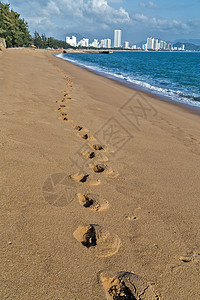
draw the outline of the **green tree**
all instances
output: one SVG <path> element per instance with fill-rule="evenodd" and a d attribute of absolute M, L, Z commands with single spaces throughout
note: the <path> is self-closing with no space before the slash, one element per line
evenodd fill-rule
<path fill-rule="evenodd" d="M 49 37 L 47 41 L 47 46 L 50 48 L 54 48 L 54 41 L 55 41 L 53 37 Z"/>
<path fill-rule="evenodd" d="M 23 20 L 25 19 L 21 19 L 19 14 L 10 9 L 10 5 L 0 2 L 0 37 L 5 38 L 7 46 L 9 47 L 14 46 L 28 46 L 30 42 L 30 34 L 28 28 L 28 24 Z"/>
<path fill-rule="evenodd" d="M 33 44 L 38 48 L 42 48 L 42 39 L 38 32 L 35 31 L 33 39 Z"/>
<path fill-rule="evenodd" d="M 64 41 L 54 39 L 53 37 L 49 37 L 47 41 L 47 46 L 50 48 L 59 49 L 57 48 L 62 48 L 66 49 L 70 47 L 72 47 Z"/>
<path fill-rule="evenodd" d="M 43 49 L 47 48 L 47 38 L 45 34 L 42 34 L 41 41 L 42 39 L 42 47 Z"/>

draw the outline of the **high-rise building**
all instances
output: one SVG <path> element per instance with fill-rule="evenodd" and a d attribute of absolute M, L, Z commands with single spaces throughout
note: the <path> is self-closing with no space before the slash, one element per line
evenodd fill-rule
<path fill-rule="evenodd" d="M 69 44 L 71 40 L 71 38 L 67 36 L 66 39 L 66 43 L 68 43 Z"/>
<path fill-rule="evenodd" d="M 94 40 L 91 44 L 92 47 L 97 48 L 98 48 L 99 44 L 98 40 L 96 39 L 94 39 Z"/>
<path fill-rule="evenodd" d="M 150 37 L 148 38 L 147 39 L 147 50 L 153 50 L 154 48 L 154 38 Z"/>
<path fill-rule="evenodd" d="M 159 46 L 158 39 L 154 39 L 154 43 L 153 50 L 157 50 L 155 51 L 159 50 Z"/>
<path fill-rule="evenodd" d="M 171 50 L 169 51 L 173 50 L 173 46 L 170 42 L 168 45 L 168 50 Z"/>
<path fill-rule="evenodd" d="M 174 48 L 173 44 L 165 42 L 166 41 L 156 39 L 151 37 L 149 37 L 150 38 L 147 38 L 146 48 L 144 44 L 143 47 L 143 49 L 146 50 L 152 50 L 157 51 L 161 50 L 168 51 L 175 51 L 180 50 L 184 51 L 185 49 L 183 44 L 183 46 L 179 48 L 175 46 Z"/>
<path fill-rule="evenodd" d="M 147 49 L 147 44 L 143 44 L 142 47 L 142 49 L 146 51 Z"/>
<path fill-rule="evenodd" d="M 100 47 L 102 48 L 106 48 L 106 40 L 104 39 L 102 39 L 100 43 Z"/>
<path fill-rule="evenodd" d="M 66 39 L 66 43 L 67 43 L 72 46 L 75 47 L 77 46 L 77 41 L 76 36 L 72 36 L 72 38 L 71 38 L 67 36 Z"/>
<path fill-rule="evenodd" d="M 125 49 L 129 49 L 129 42 L 127 41 L 124 42 L 124 47 Z"/>
<path fill-rule="evenodd" d="M 116 48 L 120 48 L 121 47 L 121 43 L 122 31 L 120 30 L 114 30 L 114 47 Z"/>
<path fill-rule="evenodd" d="M 86 41 L 85 42 L 85 46 L 88 47 L 89 45 L 89 39 L 86 38 L 82 40 Z"/>
<path fill-rule="evenodd" d="M 160 41 L 160 49 L 163 50 L 165 49 L 165 42 L 161 40 Z"/>
<path fill-rule="evenodd" d="M 89 45 L 89 39 L 85 38 L 84 38 L 78 42 L 78 46 L 84 47 L 88 47 Z"/>
<path fill-rule="evenodd" d="M 111 48 L 111 39 L 107 39 L 107 48 Z"/>

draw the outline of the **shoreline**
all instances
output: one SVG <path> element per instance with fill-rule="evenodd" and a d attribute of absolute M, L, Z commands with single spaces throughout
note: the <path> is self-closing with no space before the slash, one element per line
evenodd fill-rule
<path fill-rule="evenodd" d="M 2 228 L 1 243 L 2 259 L 0 264 L 2 283 L 0 290 L 2 298 L 21 299 L 61 299 L 102 300 L 113 299 L 113 295 L 108 296 L 109 288 L 112 293 L 112 279 L 116 279 L 117 290 L 121 291 L 120 281 L 129 282 L 132 294 L 138 291 L 148 300 L 163 299 L 169 300 L 180 299 L 199 299 L 200 227 L 199 205 L 200 135 L 200 127 L 199 116 L 184 108 L 156 98 L 156 97 L 120 84 L 113 80 L 101 76 L 53 56 L 51 52 L 26 50 L 0 52 L 0 73 L 2 112 L 0 120 L 2 160 L 1 168 L 3 193 L 0 202 L 2 209 L 1 220 Z"/>
<path fill-rule="evenodd" d="M 94 70 L 88 66 L 85 66 L 78 63 L 63 59 L 60 57 L 56 55 L 61 53 L 53 53 L 53 55 L 57 58 L 61 59 L 86 70 L 95 74 L 117 82 L 123 86 L 126 86 L 134 90 L 134 89 L 142 92 L 148 95 L 150 95 L 160 100 L 168 102 L 179 106 L 189 110 L 198 115 L 200 115 L 200 107 L 190 104 L 185 103 L 180 100 L 174 100 L 169 97 L 171 96 L 167 96 L 156 93 L 147 88 L 141 86 L 134 83 L 128 82 L 125 80 L 119 78 L 115 78 L 114 75 L 110 75 L 102 71 L 98 71 Z"/>
<path fill-rule="evenodd" d="M 77 63 L 66 60 L 56 56 L 56 54 L 61 54 L 59 53 L 53 53 L 52 55 L 59 59 L 72 64 L 87 71 L 99 76 L 106 78 L 110 80 L 118 83 L 119 85 L 127 87 L 133 90 L 138 90 L 136 91 L 141 92 L 147 95 L 155 98 L 161 101 L 164 101 L 180 107 L 189 111 L 195 114 L 200 115 L 200 107 L 199 107 L 178 101 L 174 100 L 167 96 L 161 95 L 155 94 L 157 93 L 152 92 L 146 88 L 143 88 L 142 86 L 132 83 L 126 82 L 125 80 L 114 78 L 114 76 L 107 74 L 102 71 L 97 71 L 93 70 L 86 66 L 82 66 Z"/>

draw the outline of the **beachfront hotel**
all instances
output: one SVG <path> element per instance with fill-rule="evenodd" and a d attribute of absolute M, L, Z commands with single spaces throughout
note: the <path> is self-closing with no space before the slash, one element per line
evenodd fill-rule
<path fill-rule="evenodd" d="M 66 38 L 66 43 L 67 43 L 71 46 L 76 47 L 77 45 L 77 40 L 76 36 L 72 36 L 72 37 L 71 39 L 68 35 Z"/>
<path fill-rule="evenodd" d="M 114 47 L 116 48 L 120 48 L 121 47 L 121 43 L 122 31 L 120 30 L 114 30 Z"/>
<path fill-rule="evenodd" d="M 185 45 L 183 45 L 180 47 L 174 47 L 173 44 L 165 42 L 166 41 L 159 40 L 155 38 L 151 37 L 148 37 L 147 39 L 147 43 L 143 45 L 143 50 L 150 50 L 157 51 L 162 50 L 171 51 L 175 51 L 179 50 L 180 51 L 184 51 L 185 49 Z"/>
<path fill-rule="evenodd" d="M 129 43 L 130 42 L 126 41 L 124 43 L 124 49 L 129 49 Z"/>

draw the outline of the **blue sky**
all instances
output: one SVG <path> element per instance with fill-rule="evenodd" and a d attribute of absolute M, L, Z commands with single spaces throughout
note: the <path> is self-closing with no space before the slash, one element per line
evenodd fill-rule
<path fill-rule="evenodd" d="M 2 1 L 9 3 L 14 10 L 20 13 L 23 18 L 28 22 L 32 34 L 35 30 L 41 33 L 45 33 L 49 36 L 63 39 L 69 33 L 76 32 L 82 34 L 86 37 L 107 38 L 113 39 L 113 29 L 123 29 L 123 40 L 128 40 L 131 44 L 137 42 L 144 41 L 149 36 L 160 38 L 169 41 L 173 41 L 180 38 L 189 39 L 200 39 L 200 0 L 167 0 L 169 1 L 159 0 L 150 1 L 142 0 L 69 0 L 13 0 L 7 1 Z"/>

